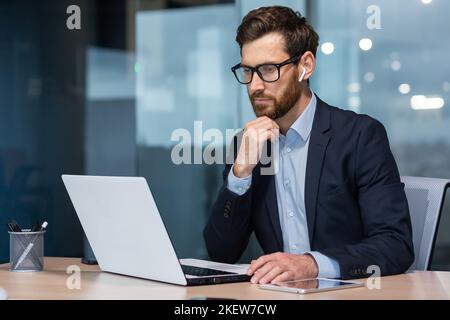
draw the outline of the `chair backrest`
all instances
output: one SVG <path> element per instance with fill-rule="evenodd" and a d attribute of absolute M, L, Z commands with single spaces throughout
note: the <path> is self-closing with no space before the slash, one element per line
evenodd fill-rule
<path fill-rule="evenodd" d="M 450 180 L 442 179 L 420 177 L 402 176 L 401 180 L 405 185 L 405 192 L 407 197 L 412 223 L 415 260 L 409 270 L 428 270 L 436 232 L 438 226 L 440 213 L 442 209 L 442 204 L 445 194 L 446 189 L 450 184 Z"/>
<path fill-rule="evenodd" d="M 8 297 L 6 291 L 0 287 L 0 300 L 6 300 Z"/>

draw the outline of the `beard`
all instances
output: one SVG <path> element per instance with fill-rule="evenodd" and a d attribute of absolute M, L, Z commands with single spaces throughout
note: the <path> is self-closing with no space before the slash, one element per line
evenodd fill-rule
<path fill-rule="evenodd" d="M 294 75 L 286 86 L 281 92 L 278 99 L 274 96 L 266 95 L 261 92 L 256 91 L 253 95 L 250 96 L 250 99 L 254 112 L 257 117 L 266 116 L 274 120 L 282 117 L 288 113 L 292 109 L 299 99 L 301 95 L 301 87 L 297 80 L 298 77 L 295 72 Z M 271 104 L 259 104 L 254 100 L 260 98 L 273 100 Z"/>

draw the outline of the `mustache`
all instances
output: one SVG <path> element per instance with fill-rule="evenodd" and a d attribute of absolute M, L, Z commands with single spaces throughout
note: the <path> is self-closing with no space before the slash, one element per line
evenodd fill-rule
<path fill-rule="evenodd" d="M 261 93 L 256 93 L 252 94 L 250 98 L 251 98 L 252 102 L 253 101 L 256 99 L 266 99 L 275 100 L 275 98 L 274 97 L 269 95 L 265 95 Z"/>

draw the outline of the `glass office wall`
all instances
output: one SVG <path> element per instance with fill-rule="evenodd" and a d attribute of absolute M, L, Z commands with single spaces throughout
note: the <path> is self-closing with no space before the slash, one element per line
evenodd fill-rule
<path fill-rule="evenodd" d="M 321 98 L 331 104 L 373 116 L 384 124 L 388 132 L 392 149 L 402 175 L 438 177 L 450 178 L 450 55 L 450 43 L 447 32 L 450 28 L 450 22 L 443 13 L 450 12 L 450 2 L 441 0 L 426 1 L 414 0 L 386 1 L 342 0 L 335 1 L 320 0 L 311 2 L 312 21 L 321 38 L 321 49 L 318 54 L 317 69 L 311 84 Z"/>
<path fill-rule="evenodd" d="M 233 45 L 233 27 L 236 20 L 234 4 L 215 5 L 159 10 L 144 10 L 137 13 L 136 20 L 136 98 L 137 173 L 144 176 L 148 179 L 152 192 L 176 249 L 183 256 L 206 257 L 202 233 L 208 214 L 208 209 L 211 205 L 220 182 L 222 166 L 205 165 L 202 158 L 194 160 L 194 154 L 203 151 L 203 147 L 213 141 L 203 141 L 203 132 L 212 128 L 225 132 L 225 128 L 232 128 L 237 125 L 238 89 L 228 71 L 228 67 L 237 59 L 236 50 Z M 172 159 L 172 148 L 179 143 L 184 144 L 191 154 L 189 163 L 176 165 Z M 184 130 L 189 133 L 191 139 L 183 141 L 172 135 L 176 130 Z M 194 133 L 194 121 L 197 127 Z"/>
<path fill-rule="evenodd" d="M 172 148 L 182 142 L 171 134 L 178 129 L 185 129 L 190 135 L 192 144 L 191 157 L 211 144 L 225 148 L 226 140 L 213 140 L 203 134 L 209 129 L 216 129 L 225 136 L 225 130 L 240 128 L 254 116 L 244 87 L 236 82 L 229 68 L 240 60 L 238 46 L 234 41 L 236 28 L 245 14 L 255 7 L 278 4 L 291 6 L 308 17 L 320 35 L 321 45 L 317 57 L 317 68 L 311 82 L 312 89 L 328 103 L 375 117 L 385 125 L 401 174 L 450 178 L 450 132 L 449 113 L 450 75 L 448 54 L 450 44 L 446 32 L 450 26 L 445 14 L 450 8 L 449 1 L 388 0 L 316 0 L 312 1 L 226 0 L 102 0 L 56 1 L 6 0 L 0 2 L 0 157 L 0 224 L 14 218 L 25 226 L 42 219 L 50 220 L 46 246 L 46 255 L 79 256 L 83 254 L 83 239 L 81 227 L 60 179 L 61 173 L 143 176 L 147 178 L 179 256 L 207 257 L 202 232 L 222 179 L 223 164 L 206 164 L 201 156 L 199 164 L 175 164 L 171 157 Z M 81 30 L 69 30 L 66 25 L 68 6 L 78 4 L 82 13 Z M 0 262 L 8 259 L 8 237 L 6 231 L 0 233 Z M 258 255 L 261 251 L 253 239 L 242 261 Z"/>
<path fill-rule="evenodd" d="M 127 47 L 127 2 L 120 0 L 39 0 L 2 0 L 0 4 L 0 223 L 0 263 L 9 260 L 9 239 L 6 227 L 7 222 L 14 218 L 24 228 L 30 227 L 38 221 L 47 220 L 49 224 L 45 239 L 45 254 L 49 256 L 83 256 L 83 232 L 61 180 L 61 174 L 120 174 L 133 175 L 135 158 L 134 99 L 134 80 L 129 81 L 134 74 L 134 63 L 129 63 L 129 51 Z M 80 29 L 69 29 L 68 24 L 73 11 L 67 9 L 74 4 L 81 11 Z"/>

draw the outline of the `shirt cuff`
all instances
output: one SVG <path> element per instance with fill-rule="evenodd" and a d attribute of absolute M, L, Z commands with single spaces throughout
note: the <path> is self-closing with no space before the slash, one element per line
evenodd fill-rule
<path fill-rule="evenodd" d="M 251 174 L 248 176 L 244 178 L 239 178 L 234 175 L 233 170 L 233 166 L 232 166 L 227 179 L 227 188 L 232 192 L 238 195 L 243 195 L 249 188 L 251 184 L 252 179 L 252 175 Z"/>
<path fill-rule="evenodd" d="M 307 252 L 307 254 L 311 255 L 315 260 L 317 264 L 318 268 L 318 277 L 323 278 L 332 278 L 332 279 L 341 277 L 340 268 L 340 267 L 337 261 L 326 256 L 317 251 L 313 251 L 311 252 Z"/>

